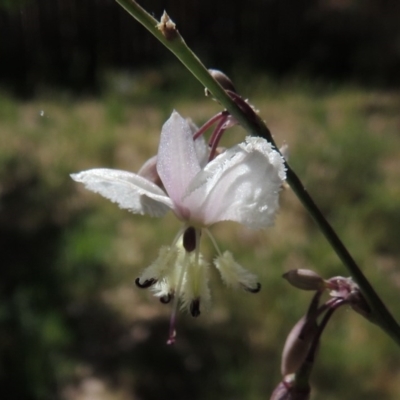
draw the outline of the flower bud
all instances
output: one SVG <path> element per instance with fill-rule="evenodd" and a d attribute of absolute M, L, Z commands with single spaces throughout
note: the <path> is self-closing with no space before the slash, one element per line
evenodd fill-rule
<path fill-rule="evenodd" d="M 214 69 L 210 69 L 208 70 L 211 76 L 221 85 L 223 89 L 231 91 L 236 93 L 236 90 L 232 82 L 228 76 L 222 72 L 218 70 Z M 206 87 L 205 92 L 205 96 L 210 96 L 210 92 Z"/>
<path fill-rule="evenodd" d="M 270 400 L 308 400 L 310 397 L 310 389 L 308 385 L 304 388 L 300 388 L 296 386 L 295 378 L 293 374 L 284 378 L 275 389 L 270 398 Z"/>
<path fill-rule="evenodd" d="M 281 364 L 281 370 L 282 376 L 284 376 L 297 372 L 304 361 L 307 355 L 312 341 L 318 328 L 315 319 L 310 320 L 303 316 L 292 329 L 287 338 L 283 350 Z"/>
<path fill-rule="evenodd" d="M 162 35 L 169 41 L 173 41 L 175 39 L 179 36 L 178 31 L 176 28 L 176 24 L 172 21 L 166 12 L 164 11 L 159 23 L 157 25 L 157 29 L 161 31 Z"/>
<path fill-rule="evenodd" d="M 280 382 L 273 392 L 270 398 L 270 400 L 290 400 L 291 398 L 290 387 L 284 382 Z"/>
<path fill-rule="evenodd" d="M 287 272 L 283 276 L 291 285 L 297 288 L 304 290 L 319 290 L 325 288 L 325 282 L 322 277 L 321 277 L 312 270 L 304 269 L 295 269 Z"/>

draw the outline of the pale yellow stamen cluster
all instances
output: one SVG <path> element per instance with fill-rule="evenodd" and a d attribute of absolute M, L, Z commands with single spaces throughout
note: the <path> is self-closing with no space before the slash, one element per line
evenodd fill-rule
<path fill-rule="evenodd" d="M 226 251 L 215 259 L 214 264 L 219 271 L 222 279 L 225 284 L 229 287 L 236 289 L 241 287 L 250 291 L 257 290 L 259 284 L 258 283 L 257 276 L 244 268 L 234 260 L 232 253 L 228 251 Z"/>

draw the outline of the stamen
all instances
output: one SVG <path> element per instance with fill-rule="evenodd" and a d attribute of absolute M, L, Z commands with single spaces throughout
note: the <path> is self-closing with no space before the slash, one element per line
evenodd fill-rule
<path fill-rule="evenodd" d="M 176 335 L 176 330 L 175 328 L 176 324 L 176 320 L 179 298 L 181 291 L 183 282 L 187 267 L 189 263 L 189 253 L 185 252 L 183 263 L 180 273 L 178 283 L 175 290 L 174 301 L 172 308 L 172 312 L 170 320 L 169 335 L 167 342 L 168 345 L 171 345 L 175 343 Z M 194 228 L 191 229 L 195 231 Z"/>
<path fill-rule="evenodd" d="M 183 246 L 185 250 L 189 253 L 195 250 L 197 242 L 196 237 L 196 229 L 193 227 L 188 227 L 185 231 L 183 235 Z"/>
<path fill-rule="evenodd" d="M 245 290 L 251 293 L 258 293 L 261 289 L 261 284 L 257 282 L 256 287 L 254 288 L 252 288 L 245 286 L 244 287 Z"/>
<path fill-rule="evenodd" d="M 225 116 L 227 117 L 222 118 L 215 129 L 210 139 L 209 144 L 211 147 L 209 158 L 209 162 L 210 161 L 215 157 L 215 153 L 219 142 L 225 130 L 226 130 L 225 125 L 229 117 L 230 116 Z"/>
<path fill-rule="evenodd" d="M 169 293 L 165 295 L 160 297 L 159 299 L 162 304 L 167 304 L 173 299 L 173 295 Z"/>
<path fill-rule="evenodd" d="M 196 300 L 192 300 L 190 304 L 190 312 L 193 317 L 197 317 L 201 314 L 200 309 L 200 299 L 194 299 Z"/>
<path fill-rule="evenodd" d="M 222 256 L 222 254 L 216 241 L 211 233 L 208 229 L 204 229 L 206 233 L 209 237 L 217 252 L 220 257 Z"/>
<path fill-rule="evenodd" d="M 195 140 L 203 134 L 207 130 L 216 122 L 222 118 L 224 121 L 229 114 L 229 112 L 225 110 L 217 114 L 209 120 L 194 134 L 193 139 L 194 140 Z"/>
<path fill-rule="evenodd" d="M 148 288 L 157 282 L 157 280 L 152 278 L 153 279 L 149 279 L 145 280 L 142 284 L 140 281 L 140 278 L 136 278 L 135 281 L 136 286 L 140 288 L 144 289 Z"/>

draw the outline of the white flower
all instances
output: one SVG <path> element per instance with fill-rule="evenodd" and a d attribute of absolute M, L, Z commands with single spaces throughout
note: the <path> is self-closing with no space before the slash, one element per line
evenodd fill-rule
<path fill-rule="evenodd" d="M 245 142 L 228 149 L 207 163 L 208 149 L 202 138 L 193 140 L 194 131 L 190 123 L 174 111 L 163 127 L 157 156 L 149 160 L 141 170 L 141 175 L 119 170 L 105 169 L 94 169 L 70 175 L 74 180 L 83 183 L 88 189 L 98 193 L 134 213 L 160 217 L 170 210 L 185 224 L 170 247 L 163 247 L 157 260 L 143 272 L 136 282 L 139 287 L 151 287 L 162 302 L 168 302 L 175 297 L 174 315 L 179 299 L 194 317 L 200 315 L 200 302 L 207 302 L 210 297 L 208 286 L 208 265 L 202 258 L 199 251 L 199 243 L 202 232 L 207 232 L 215 243 L 207 228 L 215 223 L 226 220 L 235 221 L 254 229 L 264 228 L 272 225 L 278 209 L 279 191 L 286 176 L 283 159 L 265 139 L 253 137 L 247 137 Z M 259 290 L 260 286 L 255 276 L 236 263 L 229 252 L 223 254 L 216 248 L 219 254 L 214 263 L 226 284 L 232 287 L 241 287 L 254 292 Z M 173 331 L 169 340 L 173 341 Z"/>

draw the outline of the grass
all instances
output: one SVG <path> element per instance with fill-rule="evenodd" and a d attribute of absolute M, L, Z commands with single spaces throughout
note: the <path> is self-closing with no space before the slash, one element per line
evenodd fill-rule
<path fill-rule="evenodd" d="M 0 94 L 0 225 L 5 276 L 2 280 L 0 316 L 5 327 L 4 339 L 0 351 L 11 367 L 0 369 L 0 380 L 15 396 L 35 399 L 62 398 L 70 400 L 85 399 L 91 394 L 101 399 L 265 399 L 279 381 L 279 357 L 285 338 L 296 321 L 305 313 L 311 294 L 290 288 L 280 275 L 291 268 L 311 268 L 326 277 L 345 274 L 344 269 L 289 189 L 282 193 L 282 208 L 275 227 L 265 232 L 253 232 L 231 223 L 216 225 L 212 230 L 222 250 L 231 249 L 238 260 L 259 275 L 263 288 L 258 295 L 228 291 L 212 271 L 212 308 L 195 320 L 183 312 L 179 317 L 177 345 L 173 348 L 165 347 L 170 307 L 159 304 L 148 292 L 135 288 L 133 282 L 142 269 L 153 261 L 160 246 L 171 242 L 180 225 L 171 215 L 162 220 L 132 215 L 100 197 L 86 191 L 70 180 L 69 173 L 99 166 L 137 171 L 145 160 L 156 152 L 160 128 L 173 108 L 200 124 L 219 110 L 218 104 L 202 97 L 201 89 L 172 79 L 173 73 L 167 73 L 167 80 L 152 70 L 139 76 L 113 75 L 100 98 L 75 99 L 51 92 L 29 102 L 19 102 L 4 93 Z M 262 78 L 242 86 L 242 91 L 260 111 L 279 144 L 289 143 L 291 163 L 395 316 L 400 319 L 398 296 L 400 284 L 399 261 L 400 214 L 398 210 L 400 168 L 399 95 L 395 93 L 372 91 L 349 87 L 328 88 L 290 82 L 278 85 Z M 349 310 L 342 309 L 334 316 L 324 336 L 313 376 L 313 399 L 355 398 L 393 400 L 400 397 L 398 349 L 380 330 Z M 226 145 L 240 141 L 245 133 L 236 127 L 223 139 Z M 204 254 L 211 260 L 215 254 L 211 244 L 204 240 Z"/>

